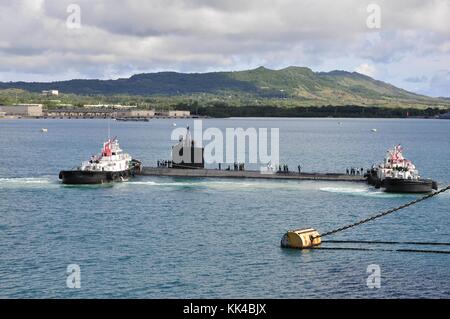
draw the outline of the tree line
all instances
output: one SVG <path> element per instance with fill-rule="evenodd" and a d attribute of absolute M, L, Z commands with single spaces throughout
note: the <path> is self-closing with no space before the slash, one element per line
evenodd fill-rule
<path fill-rule="evenodd" d="M 181 110 L 188 110 L 192 114 L 217 118 L 234 117 L 333 117 L 356 118 L 396 118 L 419 117 L 435 117 L 450 111 L 448 109 L 426 108 L 427 109 L 405 108 L 391 108 L 371 106 L 373 107 L 351 105 L 337 106 L 287 107 L 265 106 L 230 106 L 224 103 L 218 103 L 204 107 L 195 102 L 191 104 L 187 103 L 179 103 L 175 108 Z"/>

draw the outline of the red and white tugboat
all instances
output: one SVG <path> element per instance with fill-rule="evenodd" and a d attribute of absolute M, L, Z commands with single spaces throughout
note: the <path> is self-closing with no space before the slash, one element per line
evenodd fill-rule
<path fill-rule="evenodd" d="M 367 174 L 368 183 L 387 192 L 404 193 L 426 193 L 437 189 L 437 183 L 430 179 L 422 179 L 420 176 L 418 171 L 412 162 L 404 158 L 402 153 L 403 149 L 400 144 L 392 149 L 387 151 L 384 162 L 373 168 Z"/>
<path fill-rule="evenodd" d="M 90 160 L 82 163 L 81 166 L 73 170 L 63 171 L 59 172 L 59 177 L 64 184 L 101 184 L 119 181 L 125 181 L 129 178 L 140 172 L 142 166 L 140 161 L 134 159 L 128 154 L 123 152 L 116 137 L 115 139 L 110 139 L 104 143 L 103 148 L 100 155 L 93 155 Z"/>

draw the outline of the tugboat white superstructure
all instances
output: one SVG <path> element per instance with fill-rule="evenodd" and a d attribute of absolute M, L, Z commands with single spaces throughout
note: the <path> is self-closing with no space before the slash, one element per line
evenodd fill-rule
<path fill-rule="evenodd" d="M 430 192 L 434 189 L 437 189 L 437 183 L 429 179 L 421 179 L 418 171 L 413 163 L 405 158 L 402 153 L 403 149 L 400 144 L 392 149 L 387 151 L 384 162 L 373 168 L 369 172 L 367 177 L 369 184 L 373 185 L 378 188 L 382 188 L 387 192 L 410 193 L 423 193 Z"/>
<path fill-rule="evenodd" d="M 82 163 L 81 166 L 73 170 L 60 172 L 59 177 L 64 184 L 101 184 L 119 181 L 125 181 L 129 178 L 140 172 L 142 166 L 140 161 L 134 159 L 128 154 L 123 152 L 119 145 L 117 138 L 107 140 L 104 144 L 100 155 L 93 155 L 90 160 Z"/>

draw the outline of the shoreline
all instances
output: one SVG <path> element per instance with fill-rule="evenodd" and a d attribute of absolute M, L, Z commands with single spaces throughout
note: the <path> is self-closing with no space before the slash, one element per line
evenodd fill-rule
<path fill-rule="evenodd" d="M 147 122 L 153 120 L 164 119 L 179 120 L 194 119 L 192 120 L 201 119 L 201 120 L 208 119 L 227 119 L 231 120 L 236 119 L 260 120 L 269 119 L 287 120 L 304 119 L 328 119 L 332 120 L 347 119 L 374 119 L 372 120 L 381 119 L 402 119 L 406 120 L 410 119 L 419 120 L 449 120 L 450 118 L 444 117 L 413 116 L 407 117 L 332 117 L 328 116 L 318 117 L 276 117 L 246 116 L 238 117 L 234 116 L 228 117 L 220 117 L 202 116 L 179 117 L 156 116 L 145 118 L 126 118 L 104 117 L 51 117 L 43 116 L 39 117 L 17 116 L 8 116 L 0 117 L 0 120 L 114 120 L 120 122 Z"/>

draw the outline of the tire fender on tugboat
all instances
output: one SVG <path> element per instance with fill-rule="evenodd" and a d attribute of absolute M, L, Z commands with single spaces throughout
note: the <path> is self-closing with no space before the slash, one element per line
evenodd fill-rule
<path fill-rule="evenodd" d="M 109 182 L 114 180 L 114 176 L 112 172 L 108 172 L 106 176 L 106 177 Z"/>

